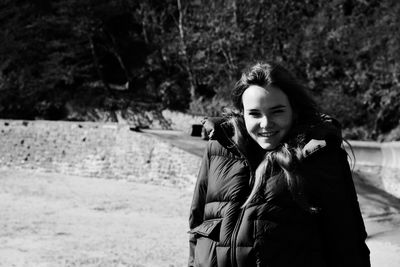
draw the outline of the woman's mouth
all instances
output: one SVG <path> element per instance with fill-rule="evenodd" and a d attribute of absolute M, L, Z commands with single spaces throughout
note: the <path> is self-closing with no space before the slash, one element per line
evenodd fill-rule
<path fill-rule="evenodd" d="M 267 132 L 262 132 L 258 133 L 258 136 L 268 138 L 273 136 L 277 134 L 279 132 L 277 131 L 265 131 Z"/>

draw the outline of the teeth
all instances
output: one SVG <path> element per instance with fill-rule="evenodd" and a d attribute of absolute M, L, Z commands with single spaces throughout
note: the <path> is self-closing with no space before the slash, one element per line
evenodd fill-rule
<path fill-rule="evenodd" d="M 274 135 L 278 132 L 275 131 L 273 132 L 267 132 L 261 133 L 258 135 L 265 137 L 269 137 Z"/>

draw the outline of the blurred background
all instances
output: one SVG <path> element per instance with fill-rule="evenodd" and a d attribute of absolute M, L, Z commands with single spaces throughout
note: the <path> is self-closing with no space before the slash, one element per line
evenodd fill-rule
<path fill-rule="evenodd" d="M 190 1 L 170 0 L 2 0 L 0 6 L 0 117 L 4 119 L 33 119 L 87 121 L 117 121 L 116 110 L 126 119 L 133 114 L 151 110 L 155 112 L 168 109 L 199 115 L 218 115 L 223 108 L 230 105 L 230 90 L 244 68 L 258 60 L 271 60 L 280 62 L 295 74 L 311 91 L 324 111 L 341 120 L 347 139 L 389 141 L 400 140 L 400 34 L 400 2 L 395 0 L 295 0 L 270 1 L 230 0 L 221 1 L 201 0 Z"/>

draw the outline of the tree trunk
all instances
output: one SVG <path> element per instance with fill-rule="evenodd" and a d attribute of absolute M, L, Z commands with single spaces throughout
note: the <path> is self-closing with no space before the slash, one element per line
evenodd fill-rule
<path fill-rule="evenodd" d="M 232 0 L 233 17 L 233 21 L 234 25 L 236 28 L 237 30 L 238 28 L 237 12 L 237 5 L 236 0 Z"/>
<path fill-rule="evenodd" d="M 122 58 L 118 52 L 117 52 L 115 48 L 113 48 L 112 47 L 111 52 L 116 58 L 120 66 L 123 71 L 127 81 L 128 86 L 131 83 L 130 74 Z M 129 87 L 128 89 L 130 89 Z"/>
<path fill-rule="evenodd" d="M 184 16 L 182 7 L 181 2 L 181 0 L 177 0 L 177 3 L 179 15 L 178 25 L 180 38 L 181 53 L 183 56 L 185 66 L 188 76 L 190 87 L 190 92 L 191 100 L 195 100 L 195 82 L 194 84 L 195 79 L 192 71 L 191 68 L 189 59 L 187 55 L 187 47 L 186 47 L 184 31 L 183 24 L 183 16 Z"/>
<path fill-rule="evenodd" d="M 149 43 L 149 41 L 147 31 L 147 20 L 145 8 L 143 4 L 140 5 L 139 13 L 141 17 L 142 23 L 142 32 L 143 38 L 145 42 L 146 45 L 150 44 Z"/>
<path fill-rule="evenodd" d="M 123 60 L 123 59 L 118 51 L 118 49 L 117 42 L 112 34 L 106 32 L 106 33 L 110 39 L 112 44 L 110 48 L 110 52 L 114 55 L 118 62 L 120 67 L 124 73 L 127 83 L 129 87 L 128 89 L 130 90 L 131 88 L 131 77 L 130 73 Z"/>
<path fill-rule="evenodd" d="M 111 90 L 109 85 L 106 81 L 102 72 L 100 68 L 100 66 L 95 48 L 93 40 L 93 39 L 90 35 L 89 39 L 89 43 L 92 56 L 95 68 L 99 78 L 102 82 L 102 83 L 108 94 L 111 94 Z"/>

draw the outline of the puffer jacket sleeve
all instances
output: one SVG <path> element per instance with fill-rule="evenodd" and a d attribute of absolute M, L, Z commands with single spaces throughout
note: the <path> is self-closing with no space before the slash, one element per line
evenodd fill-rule
<path fill-rule="evenodd" d="M 312 186 L 309 188 L 312 202 L 321 209 L 318 216 L 319 224 L 319 230 L 321 235 L 323 254 L 328 267 L 365 267 L 370 266 L 369 250 L 365 242 L 367 235 L 361 213 L 351 172 L 347 158 L 347 153 L 337 144 L 335 145 L 328 145 L 314 152 L 305 158 L 303 166 L 304 172 L 307 173 L 307 180 Z"/>
<path fill-rule="evenodd" d="M 197 180 L 194 191 L 192 202 L 190 209 L 189 224 L 190 229 L 195 228 L 203 222 L 204 210 L 205 202 L 206 200 L 207 186 L 209 167 L 210 157 L 209 159 L 210 142 L 208 145 L 203 157 L 200 169 L 198 175 Z M 189 259 L 188 266 L 194 266 L 194 259 L 195 255 L 194 254 L 196 243 L 196 239 L 194 234 L 190 234 L 189 241 Z"/>

